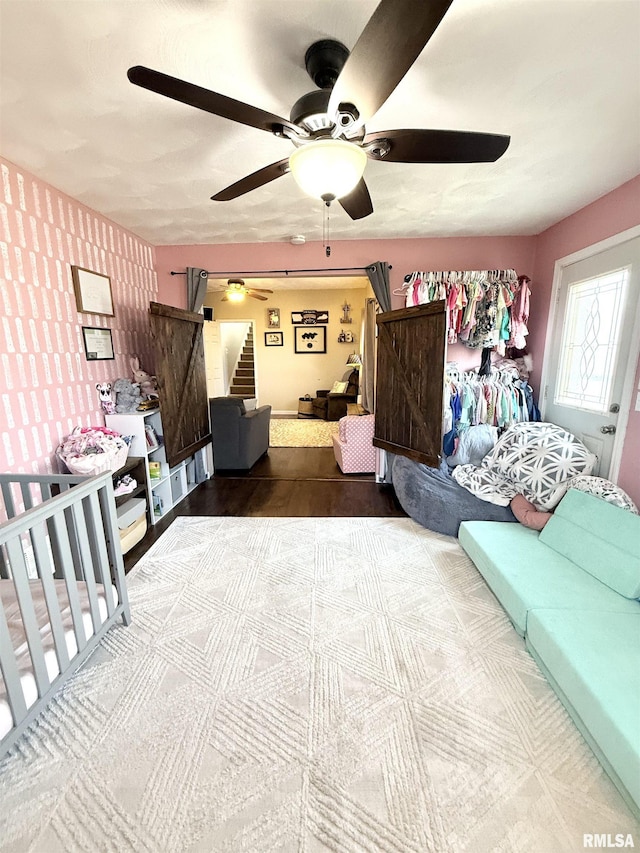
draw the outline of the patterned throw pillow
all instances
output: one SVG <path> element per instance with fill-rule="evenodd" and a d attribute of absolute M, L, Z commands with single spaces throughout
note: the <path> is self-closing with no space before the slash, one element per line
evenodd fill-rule
<path fill-rule="evenodd" d="M 566 481 L 581 474 L 590 475 L 596 462 L 596 458 L 579 439 L 560 427 L 549 423 L 523 422 L 514 424 L 499 438 L 495 446 L 484 458 L 479 469 L 469 465 L 460 466 L 453 471 L 452 475 L 456 481 L 482 499 L 505 507 L 516 494 L 522 494 L 540 510 L 552 510 L 566 492 Z"/>
<path fill-rule="evenodd" d="M 334 393 L 343 394 L 347 392 L 348 385 L 348 381 L 340 382 L 342 381 L 335 381 L 331 389 L 330 393 Z"/>
<path fill-rule="evenodd" d="M 638 515 L 638 509 L 630 497 L 622 489 L 612 482 L 600 477 L 581 475 L 571 479 L 564 484 L 567 490 L 571 488 L 586 492 L 600 498 L 621 508 L 626 509 Z"/>

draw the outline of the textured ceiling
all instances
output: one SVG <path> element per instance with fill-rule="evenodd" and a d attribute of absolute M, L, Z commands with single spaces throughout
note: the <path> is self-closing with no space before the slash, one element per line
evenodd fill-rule
<path fill-rule="evenodd" d="M 287 117 L 294 100 L 314 87 L 304 68 L 305 49 L 318 38 L 336 37 L 351 48 L 376 6 L 375 0 L 35 0 L 0 0 L 0 152 L 12 161 L 156 245 L 228 242 L 281 241 L 300 233 L 310 240 L 322 239 L 322 204 L 304 196 L 289 175 L 232 202 L 211 202 L 210 196 L 239 178 L 291 153 L 291 143 L 197 110 L 130 85 L 125 74 L 129 66 L 142 64 Z M 376 211 L 355 223 L 335 204 L 331 209 L 331 239 L 534 234 L 640 173 L 640 2 L 634 0 L 455 0 L 439 28 L 405 78 L 366 127 L 368 131 L 410 127 L 448 128 L 510 134 L 513 140 L 505 156 L 494 164 L 412 166 L 368 161 L 365 175 Z"/>

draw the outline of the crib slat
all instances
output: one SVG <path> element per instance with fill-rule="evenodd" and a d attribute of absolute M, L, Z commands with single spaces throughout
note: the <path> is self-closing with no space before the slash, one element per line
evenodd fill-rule
<path fill-rule="evenodd" d="M 99 608 L 95 577 L 91 557 L 91 553 L 84 513 L 82 504 L 76 504 L 71 508 L 79 553 L 76 564 L 76 574 L 79 566 L 82 570 L 82 578 L 86 586 L 94 634 L 98 631 L 102 623 Z"/>
<path fill-rule="evenodd" d="M 86 639 L 78 592 L 77 581 L 71 554 L 71 550 L 65 524 L 65 516 L 64 511 L 53 515 L 53 523 L 57 534 L 61 563 L 58 567 L 61 571 L 66 584 L 67 591 L 78 651 L 82 650 L 86 645 Z"/>
<path fill-rule="evenodd" d="M 72 564 L 75 568 L 76 578 L 79 582 L 83 580 L 82 561 L 81 551 L 78 540 L 78 532 L 76 528 L 75 520 L 73 512 L 73 505 L 65 509 L 66 530 L 71 551 L 72 560 Z"/>
<path fill-rule="evenodd" d="M 43 527 L 39 526 L 33 528 L 31 534 L 38 573 L 42 583 L 44 595 L 47 606 L 52 633 L 54 640 L 54 646 L 60 671 L 63 672 L 69 664 L 69 658 L 65 639 L 60 606 L 56 591 L 50 554 Z"/>
<path fill-rule="evenodd" d="M 25 510 L 29 510 L 34 506 L 31 491 L 28 483 L 21 483 L 20 487 Z"/>
<path fill-rule="evenodd" d="M 94 493 L 82 502 L 85 514 L 93 564 L 97 582 L 103 585 L 108 615 L 113 615 L 116 605 L 113 599 L 113 590 L 110 569 L 104 535 L 103 523 L 97 495 Z"/>
<path fill-rule="evenodd" d="M 62 552 L 57 531 L 52 517 L 48 517 L 46 522 L 49 539 L 53 556 L 54 566 L 54 577 L 57 579 L 62 579 L 63 575 L 61 569 L 63 562 Z"/>
<path fill-rule="evenodd" d="M 51 485 L 46 482 L 42 482 L 38 485 L 40 485 L 41 497 L 43 502 L 52 498 L 52 494 Z"/>
<path fill-rule="evenodd" d="M 1 599 L 0 600 L 0 668 L 4 680 L 8 702 L 15 724 L 22 720 L 26 714 L 27 710 L 21 684 L 17 662 L 10 635 Z"/>
<path fill-rule="evenodd" d="M 113 483 L 109 479 L 104 486 L 99 489 L 98 493 L 106 535 L 106 543 L 110 564 L 113 568 L 113 576 L 119 601 L 123 608 L 122 620 L 124 625 L 129 625 L 131 621 L 131 615 L 127 589 L 125 581 L 124 563 L 120 543 L 115 504 L 113 497 Z"/>
<path fill-rule="evenodd" d="M 42 641 L 33 603 L 31 587 L 28 579 L 26 563 L 21 543 L 19 538 L 13 538 L 6 543 L 7 550 L 12 572 L 14 585 L 19 605 L 24 629 L 33 667 L 33 671 L 39 696 L 44 695 L 50 686 L 50 682 L 45 663 Z"/>
<path fill-rule="evenodd" d="M 9 579 L 10 575 L 9 574 L 8 567 L 5 559 L 4 548 L 3 546 L 0 546 L 0 579 Z"/>
<path fill-rule="evenodd" d="M 15 507 L 10 481 L 3 480 L 1 483 L 2 492 L 6 515 L 8 519 L 15 517 Z"/>

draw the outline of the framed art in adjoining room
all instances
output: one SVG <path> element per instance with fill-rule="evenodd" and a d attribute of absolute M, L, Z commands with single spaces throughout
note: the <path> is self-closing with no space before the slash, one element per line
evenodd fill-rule
<path fill-rule="evenodd" d="M 112 339 L 112 334 L 110 329 L 83 326 L 82 331 L 86 356 L 87 360 L 114 360 L 114 353 Z"/>
<path fill-rule="evenodd" d="M 273 329 L 278 329 L 280 326 L 280 309 L 272 307 L 272 308 L 267 309 L 267 322 L 268 328 Z"/>
<path fill-rule="evenodd" d="M 114 316 L 113 300 L 110 277 L 76 266 L 71 265 L 71 269 L 76 301 L 77 310 L 81 313 L 85 313 Z"/>
<path fill-rule="evenodd" d="M 294 352 L 298 354 L 307 353 L 311 353 L 322 354 L 326 353 L 326 327 L 322 326 L 313 327 L 307 326 L 294 326 L 295 338 Z"/>
<path fill-rule="evenodd" d="M 265 332 L 264 334 L 266 347 L 283 346 L 283 332 Z"/>

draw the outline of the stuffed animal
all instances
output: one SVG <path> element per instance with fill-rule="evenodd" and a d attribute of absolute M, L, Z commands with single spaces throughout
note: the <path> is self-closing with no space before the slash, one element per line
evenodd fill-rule
<path fill-rule="evenodd" d="M 116 407 L 112 397 L 112 387 L 111 383 L 100 383 L 95 385 L 99 395 L 100 404 L 105 414 L 112 414 L 116 412 Z"/>
<path fill-rule="evenodd" d="M 157 384 L 156 377 L 149 374 L 140 367 L 139 358 L 134 355 L 130 360 L 133 376 L 133 381 L 139 385 L 141 394 L 143 399 L 152 400 L 160 399 L 157 390 Z"/>
<path fill-rule="evenodd" d="M 116 400 L 115 411 L 119 413 L 135 412 L 142 401 L 140 393 L 139 385 L 133 383 L 128 379 L 122 378 L 118 378 L 113 385 L 113 390 L 116 395 Z"/>

